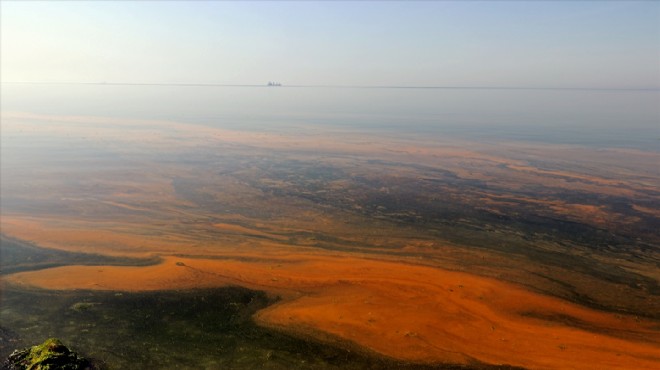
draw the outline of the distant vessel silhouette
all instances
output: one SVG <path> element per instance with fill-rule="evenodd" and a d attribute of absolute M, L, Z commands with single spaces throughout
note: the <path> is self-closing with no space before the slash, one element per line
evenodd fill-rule
<path fill-rule="evenodd" d="M 269 87 L 281 87 L 282 85 L 281 83 L 275 82 L 271 82 L 269 81 L 267 85 Z"/>

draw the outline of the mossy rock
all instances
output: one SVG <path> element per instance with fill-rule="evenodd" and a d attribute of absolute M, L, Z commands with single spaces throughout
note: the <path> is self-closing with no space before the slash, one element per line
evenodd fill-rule
<path fill-rule="evenodd" d="M 78 370 L 93 369 L 92 365 L 89 360 L 83 358 L 68 348 L 60 341 L 54 338 L 50 338 L 40 345 L 33 346 L 22 350 L 15 350 L 8 358 L 3 365 L 3 369 L 12 370 Z"/>

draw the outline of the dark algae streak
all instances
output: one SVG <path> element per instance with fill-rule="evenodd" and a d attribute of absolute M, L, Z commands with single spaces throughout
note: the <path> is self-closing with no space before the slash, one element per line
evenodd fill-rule
<path fill-rule="evenodd" d="M 71 252 L 45 248 L 37 246 L 28 242 L 0 235 L 0 275 L 27 271 L 38 270 L 55 267 L 69 265 L 111 265 L 144 266 L 156 264 L 161 261 L 158 257 L 150 258 L 140 258 L 118 257 L 84 253 Z"/>

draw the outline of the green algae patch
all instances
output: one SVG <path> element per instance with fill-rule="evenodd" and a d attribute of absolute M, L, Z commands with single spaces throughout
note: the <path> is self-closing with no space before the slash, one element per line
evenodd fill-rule
<path fill-rule="evenodd" d="M 41 344 L 24 349 L 14 351 L 8 358 L 3 367 L 4 369 L 19 370 L 53 370 L 57 369 L 66 370 L 77 370 L 92 369 L 91 363 L 68 348 L 59 340 L 55 338 L 50 338 Z"/>
<path fill-rule="evenodd" d="M 86 311 L 94 307 L 94 306 L 99 304 L 100 303 L 88 302 L 78 302 L 73 304 L 70 308 L 75 311 Z"/>
<path fill-rule="evenodd" d="M 23 289 L 5 285 L 0 283 L 0 358 L 6 358 L 14 349 L 41 342 L 44 338 L 55 337 L 84 354 L 90 361 L 93 369 L 223 369 L 246 370 L 258 369 L 273 370 L 287 369 L 314 370 L 378 370 L 395 369 L 418 370 L 511 370 L 508 366 L 425 364 L 408 363 L 385 357 L 349 343 L 335 344 L 317 341 L 308 337 L 295 337 L 280 331 L 258 326 L 252 318 L 254 313 L 276 302 L 276 298 L 270 297 L 264 292 L 240 287 L 226 287 L 177 291 L 120 292 L 116 291 L 56 291 Z M 10 369 L 54 369 L 45 367 L 14 367 Z"/>

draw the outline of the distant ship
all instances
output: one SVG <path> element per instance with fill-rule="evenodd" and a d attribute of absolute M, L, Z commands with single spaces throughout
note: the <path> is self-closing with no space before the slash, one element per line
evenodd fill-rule
<path fill-rule="evenodd" d="M 271 82 L 269 81 L 267 85 L 269 87 L 281 87 L 282 85 L 281 83 L 275 82 Z"/>

